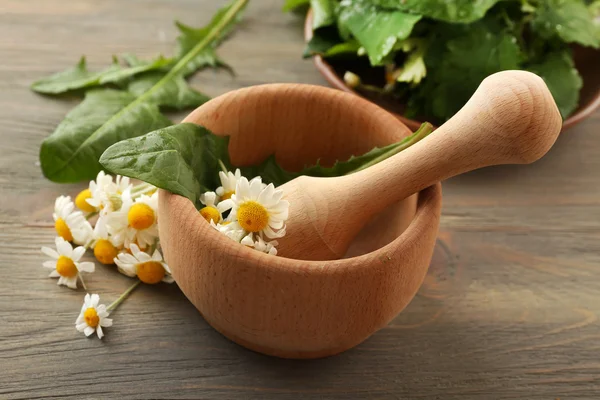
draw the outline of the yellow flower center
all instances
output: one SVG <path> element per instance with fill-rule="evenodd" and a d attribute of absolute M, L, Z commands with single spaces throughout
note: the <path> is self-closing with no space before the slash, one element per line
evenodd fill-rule
<path fill-rule="evenodd" d="M 94 250 L 94 254 L 97 260 L 103 264 L 109 265 L 114 263 L 114 259 L 117 255 L 118 252 L 114 245 L 109 241 L 105 239 L 99 239 L 96 243 Z"/>
<path fill-rule="evenodd" d="M 99 323 L 99 317 L 95 308 L 91 307 L 90 307 L 85 310 L 84 315 L 84 319 L 87 325 L 93 328 L 97 327 Z"/>
<path fill-rule="evenodd" d="M 226 192 L 221 196 L 221 200 L 225 200 L 230 199 L 233 194 L 235 194 L 235 191 L 228 191 L 230 192 Z"/>
<path fill-rule="evenodd" d="M 137 275 L 139 279 L 143 282 L 147 284 L 155 284 L 161 282 L 165 275 L 165 270 L 161 263 L 156 261 L 148 261 L 148 262 L 137 264 Z"/>
<path fill-rule="evenodd" d="M 255 201 L 248 201 L 241 204 L 238 209 L 237 214 L 238 222 L 243 229 L 249 232 L 258 232 L 267 227 L 269 219 L 269 214 L 265 207 L 261 204 Z"/>
<path fill-rule="evenodd" d="M 64 256 L 60 256 L 56 264 L 56 271 L 63 277 L 72 277 L 76 276 L 78 271 L 72 259 L 68 257 Z"/>
<path fill-rule="evenodd" d="M 62 218 L 58 218 L 55 223 L 55 229 L 58 235 L 61 237 L 65 240 L 70 242 L 73 241 L 73 237 L 70 229 L 66 223 Z"/>
<path fill-rule="evenodd" d="M 214 207 L 208 206 L 206 206 L 199 211 L 200 215 L 208 222 L 210 223 L 211 220 L 216 223 L 220 222 L 221 216 L 221 215 L 219 211 Z"/>
<path fill-rule="evenodd" d="M 137 230 L 142 230 L 146 229 L 150 227 L 154 224 L 155 218 L 154 212 L 152 208 L 148 205 L 144 203 L 137 203 L 132 205 L 128 213 L 128 222 L 130 226 Z"/>
<path fill-rule="evenodd" d="M 92 197 L 91 191 L 88 189 L 86 189 L 82 191 L 76 196 L 75 202 L 76 206 L 81 210 L 88 213 L 96 211 L 95 207 L 89 204 L 86 200 Z"/>

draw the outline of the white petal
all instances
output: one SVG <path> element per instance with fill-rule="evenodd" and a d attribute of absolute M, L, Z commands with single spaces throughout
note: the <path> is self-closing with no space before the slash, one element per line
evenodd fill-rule
<path fill-rule="evenodd" d="M 93 330 L 95 329 L 89 326 L 86 326 L 84 329 L 84 334 L 87 336 L 89 336 L 93 334 L 95 330 Z"/>
<path fill-rule="evenodd" d="M 104 333 L 103 333 L 101 325 L 98 325 L 96 328 L 96 332 L 99 339 L 103 339 L 102 338 L 104 335 Z"/>
<path fill-rule="evenodd" d="M 100 325 L 103 327 L 111 327 L 113 324 L 113 320 L 109 318 L 102 318 L 100 321 Z"/>
<path fill-rule="evenodd" d="M 93 273 L 95 270 L 95 264 L 92 262 L 79 262 L 81 263 L 77 263 L 76 265 L 79 271 L 90 273 Z"/>
<path fill-rule="evenodd" d="M 77 331 L 82 332 L 83 332 L 88 325 L 86 324 L 88 323 L 82 322 L 84 323 L 80 323 L 76 324 L 76 327 Z"/>
<path fill-rule="evenodd" d="M 43 263 L 43 267 L 48 268 L 55 269 L 57 264 L 56 261 L 46 261 L 44 262 Z"/>
<path fill-rule="evenodd" d="M 260 192 L 257 198 L 257 201 L 261 204 L 268 206 L 269 204 L 272 200 L 274 189 L 275 191 L 273 184 L 269 184 L 267 187 Z"/>
<path fill-rule="evenodd" d="M 156 249 L 153 254 L 151 259 L 154 261 L 159 261 L 160 263 L 163 259 L 161 254 L 159 250 L 157 249 Z"/>
<path fill-rule="evenodd" d="M 85 252 L 86 250 L 83 246 L 79 246 L 73 250 L 72 256 L 72 260 L 75 262 L 79 261 Z"/>
<path fill-rule="evenodd" d="M 217 208 L 217 210 L 221 213 L 223 213 L 228 210 L 232 208 L 233 208 L 234 204 L 233 200 L 229 199 L 227 199 L 218 203 Z"/>
<path fill-rule="evenodd" d="M 152 260 L 152 257 L 146 253 L 145 252 L 141 252 L 136 255 L 138 259 L 141 263 L 147 262 Z"/>
<path fill-rule="evenodd" d="M 72 254 L 72 247 L 70 243 L 61 238 L 57 238 L 56 241 L 56 246 L 59 254 L 67 257 L 71 258 Z M 58 240 L 61 239 L 60 241 Z"/>
<path fill-rule="evenodd" d="M 243 245 L 248 246 L 254 247 L 255 243 L 250 234 L 248 235 L 247 235 L 242 239 L 240 243 Z"/>
<path fill-rule="evenodd" d="M 91 297 L 91 307 L 97 308 L 96 307 L 98 306 L 99 302 L 99 295 L 97 294 L 92 294 Z"/>
<path fill-rule="evenodd" d="M 77 289 L 77 275 L 74 277 L 64 278 L 65 285 L 70 288 L 73 289 Z"/>
<path fill-rule="evenodd" d="M 41 250 L 44 254 L 52 258 L 57 260 L 60 256 L 54 249 L 47 247 L 42 247 Z"/>
<path fill-rule="evenodd" d="M 60 274 L 55 270 L 54 270 L 50 272 L 49 277 L 54 278 L 60 277 Z"/>
<path fill-rule="evenodd" d="M 135 257 L 128 253 L 120 253 L 118 257 L 121 262 L 129 264 L 136 264 L 138 261 Z"/>
<path fill-rule="evenodd" d="M 84 306 L 87 307 L 85 308 L 90 307 L 91 303 L 91 295 L 88 293 L 87 292 L 84 298 Z"/>
<path fill-rule="evenodd" d="M 170 275 L 165 275 L 163 279 L 162 280 L 163 282 L 168 283 L 170 284 L 174 282 L 174 280 L 172 276 Z"/>

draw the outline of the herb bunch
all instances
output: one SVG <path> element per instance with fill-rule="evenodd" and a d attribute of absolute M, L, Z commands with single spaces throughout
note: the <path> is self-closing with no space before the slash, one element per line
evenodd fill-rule
<path fill-rule="evenodd" d="M 600 1 L 572 0 L 346 0 L 287 0 L 284 11 L 310 4 L 313 11 L 313 37 L 306 47 L 305 56 L 319 54 L 329 59 L 336 66 L 347 67 L 346 84 L 357 89 L 393 97 L 406 104 L 405 116 L 423 118 L 439 122 L 445 122 L 463 106 L 486 76 L 502 70 L 521 69 L 536 73 L 546 81 L 564 119 L 577 108 L 582 79 L 574 65 L 572 51 L 573 45 L 600 48 L 600 23 L 593 18 L 600 13 Z"/>

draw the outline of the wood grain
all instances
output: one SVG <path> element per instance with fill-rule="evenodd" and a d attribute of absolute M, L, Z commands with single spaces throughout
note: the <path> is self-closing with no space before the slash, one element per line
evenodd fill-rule
<path fill-rule="evenodd" d="M 40 246 L 52 243 L 51 212 L 54 197 L 62 193 L 75 193 L 81 185 L 57 185 L 44 180 L 36 163 L 39 145 L 77 100 L 56 101 L 28 92 L 29 82 L 73 64 L 83 52 L 95 68 L 108 63 L 113 52 L 131 51 L 149 57 L 159 51 L 169 53 L 176 34 L 170 22 L 177 17 L 192 25 L 203 24 L 223 1 L 191 0 L 139 0 L 119 1 L 1 0 L 0 7 L 0 239 L 0 399 L 60 398 L 102 398 L 337 399 L 360 398 L 428 399 L 596 399 L 600 390 L 600 324 L 597 320 L 600 310 L 600 112 L 560 137 L 550 153 L 532 166 L 493 167 L 449 180 L 444 185 L 444 207 L 438 244 L 430 271 L 418 295 L 398 317 L 359 347 L 334 357 L 315 361 L 292 361 L 276 359 L 247 351 L 214 332 L 175 286 L 142 287 L 113 314 L 115 325 L 102 341 L 86 339 L 73 328 L 84 293 L 57 287 L 41 266 Z M 194 86 L 214 96 L 239 87 L 270 82 L 324 83 L 310 61 L 302 61 L 302 20 L 279 12 L 281 1 L 253 0 L 240 33 L 222 47 L 221 56 L 236 68 L 237 78 L 207 70 L 193 79 Z M 87 283 L 107 301 L 113 300 L 131 281 L 112 270 L 100 266 Z"/>

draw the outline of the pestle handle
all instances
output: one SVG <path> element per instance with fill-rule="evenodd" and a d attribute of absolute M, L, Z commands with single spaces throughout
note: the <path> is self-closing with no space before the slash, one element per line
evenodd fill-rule
<path fill-rule="evenodd" d="M 423 140 L 394 156 L 360 172 L 348 176 L 353 182 L 352 187 L 360 193 L 356 198 L 368 202 L 371 210 L 378 211 L 439 181 L 483 167 L 502 164 L 526 164 L 538 160 L 551 148 L 560 132 L 562 124 L 561 116 L 550 92 L 542 79 L 533 73 L 522 71 L 503 71 L 487 77 L 464 107 L 453 117 Z"/>

